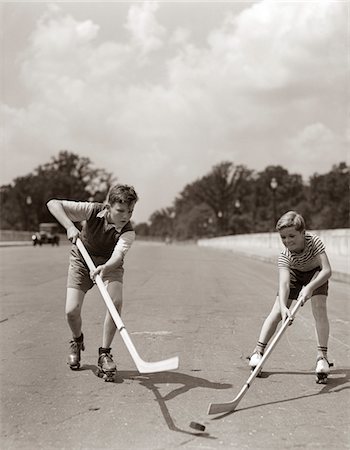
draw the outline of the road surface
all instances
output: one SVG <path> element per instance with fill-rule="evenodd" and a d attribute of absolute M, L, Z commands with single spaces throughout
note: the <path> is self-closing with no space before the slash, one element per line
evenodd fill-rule
<path fill-rule="evenodd" d="M 118 364 L 119 373 L 117 383 L 106 383 L 95 375 L 105 309 L 102 298 L 96 287 L 87 295 L 83 310 L 83 328 L 86 346 L 80 371 L 71 371 L 65 363 L 70 335 L 64 316 L 64 299 L 69 246 L 51 247 L 9 247 L 0 249 L 1 277 L 1 449 L 107 449 L 130 450 L 215 449 L 341 449 L 350 448 L 349 433 L 349 284 L 331 281 L 329 303 L 331 331 L 329 356 L 335 364 L 328 385 L 316 385 L 313 372 L 315 363 L 315 331 L 309 303 L 300 310 L 294 322 L 266 363 L 264 377 L 256 379 L 234 413 L 217 417 L 207 416 L 208 403 L 229 401 L 235 397 L 249 376 L 246 357 L 254 347 L 261 324 L 275 297 L 277 272 L 272 264 L 236 255 L 230 252 L 201 248 L 194 245 L 166 245 L 137 242 L 127 256 L 125 278 L 123 320 L 138 351 L 145 360 L 153 361 L 179 355 L 181 367 L 175 372 L 142 375 L 138 373 L 119 335 L 115 338 L 112 351 Z M 198 433 L 188 426 L 192 420 L 206 425 L 205 433 Z"/>

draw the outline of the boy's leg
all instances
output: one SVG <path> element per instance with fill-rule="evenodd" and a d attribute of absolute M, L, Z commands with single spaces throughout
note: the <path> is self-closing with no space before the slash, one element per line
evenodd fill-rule
<path fill-rule="evenodd" d="M 68 324 L 72 332 L 73 338 L 78 338 L 81 336 L 82 326 L 81 312 L 83 301 L 85 296 L 84 292 L 78 289 L 72 288 L 67 288 L 66 303 L 65 311 Z"/>
<path fill-rule="evenodd" d="M 281 319 L 280 304 L 278 295 L 277 297 L 271 311 L 268 316 L 265 320 L 262 327 L 259 337 L 258 341 L 257 350 L 261 352 L 258 348 L 260 343 L 261 346 L 264 345 L 266 346 L 269 341 L 274 334 Z M 287 305 L 288 309 L 290 306 L 292 301 L 293 300 L 289 299 Z"/>
<path fill-rule="evenodd" d="M 113 340 L 116 330 L 116 326 L 108 310 L 107 310 L 104 323 L 102 343 L 102 348 L 109 348 Z M 107 289 L 116 308 L 120 316 L 121 315 L 122 305 L 122 292 L 123 284 L 117 281 L 113 281 L 108 283 Z"/>
<path fill-rule="evenodd" d="M 72 332 L 73 337 L 70 342 L 70 346 L 68 358 L 67 362 L 71 369 L 75 370 L 79 369 L 80 365 L 81 351 L 85 350 L 84 344 L 84 340 L 81 327 L 82 327 L 81 310 L 85 294 L 84 292 L 78 289 L 72 288 L 67 288 L 66 307 L 66 313 L 67 321 Z"/>
<path fill-rule="evenodd" d="M 319 294 L 311 297 L 312 310 L 315 320 L 317 341 L 318 345 L 317 350 L 317 356 L 315 374 L 316 372 L 316 382 L 319 383 L 326 384 L 331 365 L 328 360 L 327 354 L 329 333 L 329 324 L 327 312 L 326 295 Z"/>
<path fill-rule="evenodd" d="M 102 376 L 107 381 L 114 381 L 116 373 L 116 365 L 113 360 L 110 347 L 117 328 L 108 310 L 107 310 L 104 323 L 102 343 L 102 347 L 99 348 L 99 356 L 98 360 L 99 372 L 99 376 Z M 107 286 L 107 289 L 114 304 L 120 316 L 121 315 L 122 303 L 122 283 L 118 281 L 110 281 Z"/>
<path fill-rule="evenodd" d="M 316 328 L 316 334 L 318 346 L 318 356 L 323 356 L 327 357 L 327 352 L 329 333 L 329 322 L 327 312 L 327 295 L 316 295 L 311 298 L 312 311 L 315 320 Z"/>
<path fill-rule="evenodd" d="M 249 359 L 249 365 L 253 371 L 260 361 L 267 345 L 269 341 L 274 334 L 281 319 L 279 297 L 277 296 L 274 304 L 268 316 L 265 320 L 262 326 L 256 347 L 255 348 L 253 353 Z M 292 301 L 293 300 L 288 300 L 288 308 Z"/>

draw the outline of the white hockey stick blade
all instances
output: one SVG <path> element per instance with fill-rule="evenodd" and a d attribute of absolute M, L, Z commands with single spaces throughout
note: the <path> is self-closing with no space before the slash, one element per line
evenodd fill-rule
<path fill-rule="evenodd" d="M 118 312 L 101 277 L 98 274 L 95 279 L 97 285 L 113 320 L 137 368 L 140 373 L 152 373 L 175 370 L 179 367 L 179 358 L 175 357 L 168 359 L 155 362 L 148 362 L 143 360 L 139 355 L 130 337 Z M 76 244 L 85 261 L 87 264 L 90 271 L 95 269 L 95 266 L 82 241 L 78 237 Z"/>
<path fill-rule="evenodd" d="M 288 327 L 292 322 L 298 310 L 302 305 L 302 299 L 298 299 L 297 303 L 291 312 L 289 319 L 285 321 L 276 335 L 271 342 L 268 348 L 260 361 L 253 371 L 243 387 L 239 393 L 232 401 L 224 403 L 210 403 L 207 414 L 209 415 L 213 414 L 228 413 L 234 411 L 241 400 L 251 385 L 252 382 L 260 372 L 262 367 L 274 348 Z"/>
<path fill-rule="evenodd" d="M 216 414 L 226 413 L 234 411 L 241 399 L 244 395 L 246 390 L 248 389 L 248 385 L 245 385 L 240 392 L 232 401 L 224 403 L 211 403 L 209 406 L 207 414 L 209 415 Z"/>

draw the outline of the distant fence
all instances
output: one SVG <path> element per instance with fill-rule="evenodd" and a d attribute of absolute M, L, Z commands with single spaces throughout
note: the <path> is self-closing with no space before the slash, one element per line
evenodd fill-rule
<path fill-rule="evenodd" d="M 279 233 L 259 233 L 255 234 L 251 234 L 233 235 L 197 240 L 198 245 L 203 246 L 234 250 L 238 250 L 242 248 L 251 249 L 252 254 L 254 251 L 273 250 L 278 252 L 283 248 Z M 319 235 L 326 247 L 328 254 L 336 256 L 349 256 L 350 229 L 335 229 L 333 230 L 315 230 L 310 232 Z M 32 232 L 28 231 L 0 230 L 0 241 L 31 241 Z M 161 239 L 139 237 L 138 240 L 143 241 L 157 241 L 162 242 Z M 68 241 L 65 235 L 60 235 L 62 243 Z"/>
<path fill-rule="evenodd" d="M 27 231 L 3 230 L 0 230 L 0 242 L 31 242 L 32 240 L 32 236 L 35 232 Z M 65 234 L 59 234 L 60 238 L 60 243 L 69 243 L 69 242 Z"/>
<path fill-rule="evenodd" d="M 0 230 L 0 241 L 31 241 L 31 237 L 33 233 L 29 231 L 24 231 L 4 230 Z"/>
<path fill-rule="evenodd" d="M 278 253 L 283 247 L 279 233 L 274 232 L 272 233 L 262 233 L 252 234 L 232 235 L 198 240 L 198 245 L 233 250 L 243 248 L 252 250 L 252 254 L 256 250 L 276 250 Z M 337 256 L 349 256 L 350 229 L 335 229 L 333 230 L 312 230 L 311 233 L 316 234 L 321 238 L 326 247 L 327 253 Z"/>

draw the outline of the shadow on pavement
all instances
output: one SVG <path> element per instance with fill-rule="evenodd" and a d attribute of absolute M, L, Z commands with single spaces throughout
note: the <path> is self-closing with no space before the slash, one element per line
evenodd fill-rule
<path fill-rule="evenodd" d="M 132 380 L 137 381 L 152 392 L 159 406 L 165 421 L 170 430 L 193 436 L 211 439 L 218 439 L 205 432 L 192 432 L 179 428 L 175 423 L 166 404 L 166 402 L 195 388 L 220 389 L 227 389 L 232 388 L 232 385 L 227 383 L 220 383 L 212 382 L 203 378 L 193 376 L 178 372 L 165 372 L 149 374 L 141 374 L 137 371 L 118 371 L 117 376 L 116 383 L 122 383 L 126 380 Z M 170 385 L 172 384 L 181 385 L 164 396 L 161 395 L 159 385 Z M 97 377 L 98 368 L 94 365 L 83 365 L 79 370 L 91 370 Z"/>
<path fill-rule="evenodd" d="M 350 380 L 350 369 L 337 369 L 331 371 L 327 384 L 318 384 L 322 387 L 319 392 L 313 393 L 276 401 L 270 402 L 262 403 L 244 408 L 240 408 L 230 412 L 222 414 L 214 418 L 213 420 L 221 419 L 239 411 L 244 411 L 264 406 L 271 405 L 287 403 L 292 401 L 314 397 L 324 394 L 331 394 L 339 392 L 346 389 L 350 389 L 350 384 L 346 386 L 346 385 Z M 299 376 L 302 375 L 313 376 L 315 379 L 315 375 L 313 372 L 281 371 L 275 372 L 263 372 L 260 378 L 267 378 L 274 375 L 284 374 L 289 375 L 295 375 Z M 337 378 L 333 376 L 338 375 Z"/>

